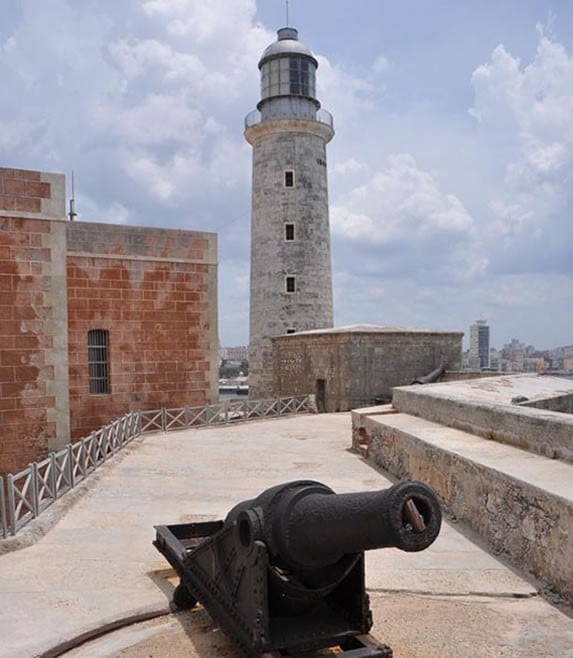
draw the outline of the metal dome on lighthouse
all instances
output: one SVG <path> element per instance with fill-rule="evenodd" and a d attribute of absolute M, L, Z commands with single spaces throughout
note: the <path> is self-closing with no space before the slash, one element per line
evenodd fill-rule
<path fill-rule="evenodd" d="M 245 137 L 253 149 L 251 245 L 251 290 L 250 303 L 249 386 L 251 399 L 273 396 L 272 338 L 289 333 L 331 327 L 333 322 L 331 265 L 326 156 L 326 145 L 334 135 L 332 116 L 322 109 L 316 94 L 316 76 L 318 62 L 311 52 L 298 38 L 298 31 L 290 26 L 278 30 L 278 40 L 266 48 L 259 62 L 261 77 L 261 97 L 256 110 L 246 117 Z"/>
<path fill-rule="evenodd" d="M 332 117 L 327 111 L 316 112 L 322 107 L 316 96 L 316 74 L 318 62 L 311 52 L 298 38 L 298 30 L 289 26 L 277 30 L 278 40 L 266 48 L 258 64 L 261 74 L 261 99 L 257 105 L 257 111 L 250 113 L 246 120 L 247 127 L 259 121 L 287 118 L 315 119 L 332 126 Z"/>
<path fill-rule="evenodd" d="M 278 33 L 278 40 L 266 49 L 259 63 L 259 68 L 261 72 L 261 100 L 258 105 L 258 109 L 262 111 L 264 117 L 268 118 L 297 115 L 301 117 L 313 118 L 316 110 L 321 106 L 315 96 L 315 90 L 316 70 L 319 64 L 308 48 L 298 40 L 298 31 L 293 28 L 282 28 Z"/>

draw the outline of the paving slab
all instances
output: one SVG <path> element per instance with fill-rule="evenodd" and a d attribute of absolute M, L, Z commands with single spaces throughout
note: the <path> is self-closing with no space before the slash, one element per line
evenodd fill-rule
<path fill-rule="evenodd" d="M 192 430 L 145 436 L 101 468 L 97 480 L 37 545 L 0 556 L 0 658 L 28 658 L 101 625 L 143 611 L 166 610 L 174 585 L 169 565 L 153 547 L 154 525 L 222 518 L 236 502 L 253 497 L 271 485 L 295 479 L 316 479 L 341 492 L 383 489 L 392 483 L 349 449 L 351 435 L 350 414 L 327 414 L 260 421 L 218 428 Z M 437 541 L 425 552 L 407 554 L 391 548 L 367 553 L 367 583 L 372 599 L 376 634 L 394 647 L 396 657 L 431 656 L 506 656 L 573 658 L 573 620 L 537 595 L 537 588 L 458 532 L 458 527 L 445 524 Z M 200 606 L 195 612 L 169 616 L 121 631 L 76 651 L 93 651 L 92 656 L 179 656 L 208 658 L 237 655 Z M 463 643 L 448 653 L 437 653 L 442 641 L 467 627 L 479 650 L 462 652 Z M 426 642 L 419 628 L 421 619 L 431 628 L 433 618 L 437 629 Z M 532 635 L 531 649 L 521 645 L 520 633 Z M 541 641 L 545 641 L 545 653 L 538 652 Z M 506 653 L 518 646 L 520 653 Z"/>
<path fill-rule="evenodd" d="M 373 634 L 393 648 L 395 658 L 571 658 L 573 651 L 569 636 L 563 634 L 559 616 L 549 607 L 541 609 L 537 599 L 518 600 L 465 597 L 444 598 L 392 593 L 383 595 L 371 594 L 371 604 L 375 621 Z M 67 654 L 66 658 L 222 658 L 241 658 L 229 639 L 217 628 L 203 608 L 199 607 L 189 613 L 182 613 L 134 626 L 87 644 Z"/>

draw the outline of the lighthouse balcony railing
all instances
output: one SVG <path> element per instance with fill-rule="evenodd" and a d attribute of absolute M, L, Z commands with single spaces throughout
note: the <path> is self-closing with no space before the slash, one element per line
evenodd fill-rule
<path fill-rule="evenodd" d="M 334 128 L 334 124 L 333 117 L 328 111 L 321 108 L 316 113 L 315 120 L 319 122 L 329 126 L 330 128 Z M 258 110 L 254 110 L 247 115 L 245 119 L 245 128 L 249 128 L 261 123 L 262 119 L 261 112 Z"/>

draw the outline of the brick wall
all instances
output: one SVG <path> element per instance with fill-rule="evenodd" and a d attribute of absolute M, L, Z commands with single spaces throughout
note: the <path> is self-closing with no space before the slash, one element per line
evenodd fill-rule
<path fill-rule="evenodd" d="M 0 473 L 15 472 L 67 444 L 73 438 L 83 436 L 130 409 L 148 409 L 210 403 L 216 399 L 218 354 L 217 321 L 216 238 L 214 234 L 65 221 L 65 176 L 34 171 L 0 168 Z M 87 333 L 91 329 L 106 329 L 110 338 L 110 395 L 89 394 Z"/>
<path fill-rule="evenodd" d="M 40 172 L 0 168 L 0 474 L 18 471 L 29 462 L 40 458 L 69 439 L 67 397 L 67 388 L 65 282 L 62 256 L 65 244 L 64 222 L 50 220 L 44 215 L 64 217 L 63 177 L 55 174 L 47 175 Z"/>
<path fill-rule="evenodd" d="M 0 168 L 0 216 L 8 216 L 38 218 L 65 219 L 65 179 L 63 175 L 44 172 L 6 168 Z"/>
<path fill-rule="evenodd" d="M 74 222 L 67 225 L 68 253 L 67 260 L 69 325 L 71 426 L 73 439 L 84 435 L 131 409 L 152 409 L 207 404 L 216 400 L 218 355 L 216 277 L 216 235 L 206 233 Z M 110 394 L 89 394 L 87 334 L 90 329 L 103 329 L 109 332 Z"/>

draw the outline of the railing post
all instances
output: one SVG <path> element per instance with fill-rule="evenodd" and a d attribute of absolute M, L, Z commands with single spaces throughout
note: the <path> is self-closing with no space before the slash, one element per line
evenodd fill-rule
<path fill-rule="evenodd" d="M 82 481 L 87 476 L 86 453 L 86 439 L 81 437 L 80 464 L 80 472 L 82 476 Z"/>
<path fill-rule="evenodd" d="M 126 416 L 124 415 L 119 419 L 118 440 L 118 450 L 121 450 L 124 446 L 126 434 Z"/>
<path fill-rule="evenodd" d="M 67 456 L 68 480 L 70 489 L 74 488 L 75 484 L 75 479 L 73 459 L 73 452 L 71 442 L 66 446 Z"/>
<path fill-rule="evenodd" d="M 9 473 L 6 477 L 6 483 L 8 499 L 8 507 L 10 530 L 11 535 L 16 535 L 16 510 L 14 490 L 13 475 Z"/>
<path fill-rule="evenodd" d="M 0 476 L 0 519 L 2 534 L 2 538 L 6 538 L 7 534 L 7 514 L 5 494 L 4 483 L 4 478 Z"/>
<path fill-rule="evenodd" d="M 92 459 L 94 470 L 98 465 L 97 457 L 97 453 L 98 447 L 96 437 L 96 433 L 95 431 L 91 433 L 91 443 L 90 447 Z"/>
<path fill-rule="evenodd" d="M 32 513 L 34 518 L 38 517 L 39 511 L 38 488 L 38 467 L 36 462 L 30 464 L 31 473 L 30 474 L 30 483 L 32 503 Z"/>
<path fill-rule="evenodd" d="M 50 466 L 49 464 L 50 471 L 48 480 L 50 488 L 52 493 L 52 497 L 54 501 L 58 498 L 57 485 L 56 460 L 56 455 L 53 451 L 49 454 Z"/>
<path fill-rule="evenodd" d="M 167 432 L 167 413 L 166 408 L 162 408 L 161 411 L 161 416 L 162 428 L 163 432 Z"/>
<path fill-rule="evenodd" d="M 229 401 L 227 398 L 224 403 L 224 423 L 227 424 L 229 423 Z"/>

